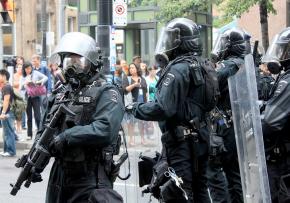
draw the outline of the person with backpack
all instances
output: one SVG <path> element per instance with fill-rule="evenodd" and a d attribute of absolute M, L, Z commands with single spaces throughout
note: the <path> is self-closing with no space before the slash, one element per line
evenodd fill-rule
<path fill-rule="evenodd" d="M 238 28 L 232 28 L 219 35 L 212 51 L 212 57 L 217 63 L 217 70 L 220 93 L 220 98 L 216 107 L 212 121 L 215 130 L 212 133 L 223 140 L 223 141 L 218 151 L 213 149 L 217 146 L 211 146 L 211 150 L 208 170 L 209 188 L 213 202 L 222 202 L 243 203 L 243 195 L 241 181 L 238 158 L 236 146 L 234 127 L 232 117 L 230 99 L 228 85 L 228 78 L 235 74 L 239 69 L 240 65 L 244 64 L 244 57 L 247 51 L 247 41 L 249 37 L 246 32 Z"/>
<path fill-rule="evenodd" d="M 11 110 L 11 105 L 10 105 L 13 101 L 14 100 L 13 93 L 13 88 L 9 83 L 10 74 L 9 73 L 6 69 L 1 69 L 0 72 L 0 87 L 2 95 L 3 107 L 2 105 L 0 119 L 2 123 L 3 132 L 4 150 L 1 154 L 2 156 L 9 157 L 15 156 L 16 154 L 15 139 L 16 135 L 14 126 L 15 118 L 13 113 Z"/>
<path fill-rule="evenodd" d="M 146 103 L 134 103 L 126 107 L 127 111 L 132 113 L 136 118 L 149 121 L 158 121 L 162 134 L 161 140 L 163 145 L 162 153 L 161 157 L 157 163 L 156 169 L 157 177 L 154 182 L 149 188 L 148 192 L 152 193 L 154 197 L 164 202 L 200 202 L 205 203 L 210 202 L 208 191 L 208 187 L 206 174 L 208 154 L 209 138 L 209 133 L 206 121 L 208 111 L 215 107 L 216 101 L 217 89 L 218 85 L 213 68 L 202 56 L 202 46 L 199 26 L 191 20 L 184 18 L 176 18 L 169 22 L 163 29 L 157 44 L 155 57 L 156 61 L 167 61 L 167 65 L 162 68 L 158 84 L 156 85 L 157 89 L 154 100 Z M 167 178 L 170 176 L 174 178 Z"/>

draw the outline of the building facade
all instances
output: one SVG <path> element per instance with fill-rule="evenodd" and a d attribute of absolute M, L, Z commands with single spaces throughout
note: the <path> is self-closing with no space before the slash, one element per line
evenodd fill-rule
<path fill-rule="evenodd" d="M 268 18 L 268 22 L 269 42 L 270 43 L 276 34 L 286 27 L 290 26 L 290 0 L 277 0 L 273 1 L 274 8 L 275 8 L 277 12 L 276 16 L 275 14 L 269 14 Z M 259 9 L 258 4 L 250 9 L 249 8 L 249 12 L 245 13 L 240 17 L 242 18 L 237 19 L 238 26 L 242 27 L 243 28 L 252 35 L 252 40 L 257 40 L 262 41 L 260 20 Z"/>
<path fill-rule="evenodd" d="M 154 52 L 159 33 L 161 28 L 164 24 L 158 22 L 157 17 L 159 10 L 159 8 L 155 6 L 147 6 L 145 7 L 140 7 L 128 8 L 128 13 L 127 17 L 128 19 L 127 26 L 123 27 L 116 27 L 116 32 L 115 32 L 117 40 L 116 45 L 117 58 L 128 60 L 126 61 L 131 64 L 133 56 L 140 55 L 145 62 L 151 66 L 154 62 Z M 79 2 L 79 30 L 95 38 L 96 36 L 96 27 L 98 22 L 97 7 L 97 0 L 83 0 Z M 204 54 L 207 55 L 211 49 L 212 43 L 212 19 L 211 10 L 208 12 L 203 12 L 197 11 L 192 13 L 189 18 L 201 25 L 201 33 L 204 46 Z"/>
<path fill-rule="evenodd" d="M 36 53 L 38 54 L 42 54 L 42 41 L 41 16 L 41 4 L 42 0 L 14 0 L 14 13 L 15 19 L 13 23 L 2 23 L 3 53 L 4 57 L 19 56 L 23 56 L 26 60 L 30 60 L 32 55 Z M 60 8 L 63 8 L 62 12 L 64 13 L 63 18 L 64 32 L 78 31 L 78 19 L 77 0 L 65 1 L 65 5 L 62 7 L 60 0 L 46 0 L 46 14 L 47 46 L 47 57 L 52 52 L 60 37 L 59 32 L 60 32 L 59 25 L 61 17 L 60 14 Z"/>

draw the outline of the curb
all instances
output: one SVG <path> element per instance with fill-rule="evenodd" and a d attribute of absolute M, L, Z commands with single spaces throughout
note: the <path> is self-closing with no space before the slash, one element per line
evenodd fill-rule
<path fill-rule="evenodd" d="M 25 142 L 16 142 L 16 150 L 26 150 L 31 148 L 32 144 L 33 143 Z M 4 149 L 3 148 L 3 141 L 1 141 L 0 144 L 0 148 Z"/>

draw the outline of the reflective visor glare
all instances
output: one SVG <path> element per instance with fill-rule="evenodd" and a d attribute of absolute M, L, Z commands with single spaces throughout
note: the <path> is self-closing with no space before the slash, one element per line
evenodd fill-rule
<path fill-rule="evenodd" d="M 65 57 L 63 61 L 63 68 L 65 71 L 68 67 L 73 66 L 77 68 L 84 69 L 85 69 L 85 68 L 88 64 L 88 63 L 85 57 L 76 56 L 72 56 L 70 57 Z"/>

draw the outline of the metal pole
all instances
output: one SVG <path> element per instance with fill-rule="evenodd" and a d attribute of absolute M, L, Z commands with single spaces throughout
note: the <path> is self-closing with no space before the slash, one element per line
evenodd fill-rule
<path fill-rule="evenodd" d="M 47 48 L 46 43 L 46 34 L 47 30 L 46 15 L 47 14 L 46 11 L 46 1 L 41 1 L 41 21 L 42 37 L 42 61 L 46 61 L 47 51 L 46 46 Z"/>
<path fill-rule="evenodd" d="M 58 19 L 58 42 L 64 34 L 65 32 L 65 28 L 64 30 L 65 26 L 65 0 L 61 0 L 57 1 L 59 2 Z"/>
<path fill-rule="evenodd" d="M 98 12 L 98 25 L 96 31 L 97 29 L 97 42 L 102 52 L 104 68 L 103 66 L 103 72 L 106 76 L 110 74 L 110 46 L 110 39 L 112 20 L 112 0 L 97 0 L 98 9 L 97 14 Z"/>

